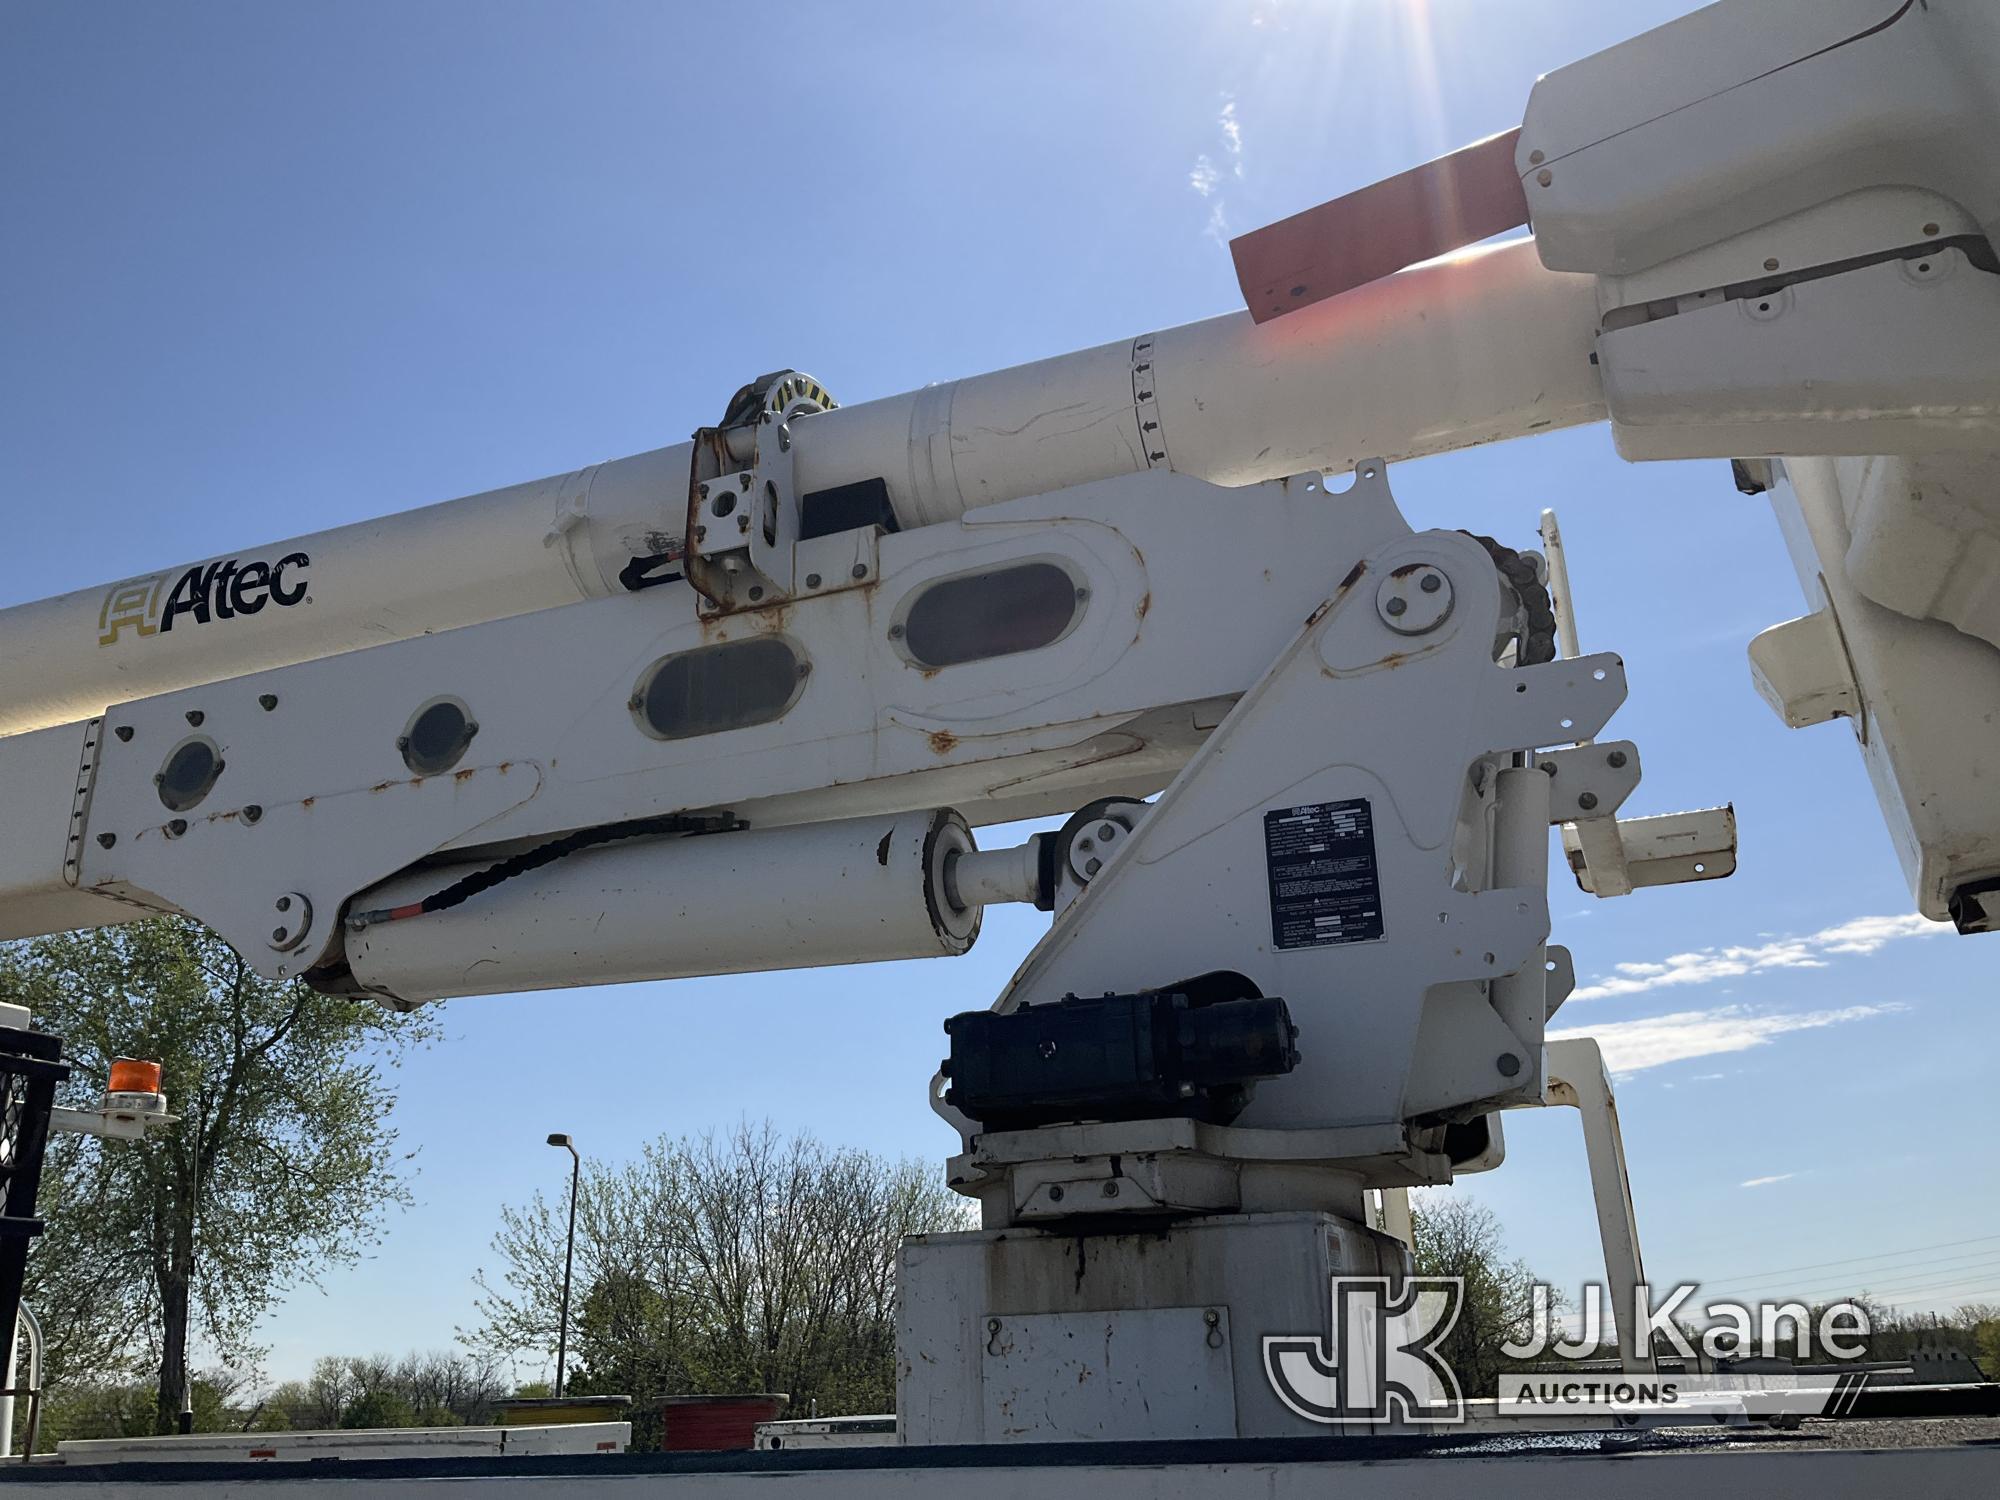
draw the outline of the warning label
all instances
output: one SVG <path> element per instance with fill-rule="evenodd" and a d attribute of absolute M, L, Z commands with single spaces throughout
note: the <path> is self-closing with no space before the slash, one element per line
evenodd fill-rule
<path fill-rule="evenodd" d="M 1365 798 L 1269 811 L 1265 814 L 1264 825 L 1274 944 L 1279 950 L 1379 939 L 1384 935 L 1370 804 Z"/>

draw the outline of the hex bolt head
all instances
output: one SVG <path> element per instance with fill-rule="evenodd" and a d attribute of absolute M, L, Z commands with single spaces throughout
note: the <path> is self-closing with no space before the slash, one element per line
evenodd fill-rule
<path fill-rule="evenodd" d="M 1093 877 L 1102 869 L 1102 861 L 1094 857 L 1086 861 L 1084 872 L 1087 877 Z"/>
<path fill-rule="evenodd" d="M 1599 798 L 1594 792 L 1586 791 L 1578 795 L 1578 806 L 1585 811 L 1594 810 L 1599 804 Z"/>
<path fill-rule="evenodd" d="M 1612 769 L 1623 769 L 1628 763 L 1628 755 L 1622 750 L 1611 750 L 1607 756 L 1607 763 Z"/>
<path fill-rule="evenodd" d="M 1393 596 L 1385 602 L 1384 609 L 1385 613 L 1391 616 L 1399 617 L 1406 613 L 1408 608 L 1408 602 L 1400 596 Z"/>
<path fill-rule="evenodd" d="M 1437 573 L 1430 573 L 1423 576 L 1420 581 L 1419 588 L 1426 593 L 1435 593 L 1442 587 L 1442 578 Z"/>
<path fill-rule="evenodd" d="M 850 576 L 856 580 L 865 579 L 868 575 L 868 566 L 864 563 L 855 563 L 850 571 Z"/>

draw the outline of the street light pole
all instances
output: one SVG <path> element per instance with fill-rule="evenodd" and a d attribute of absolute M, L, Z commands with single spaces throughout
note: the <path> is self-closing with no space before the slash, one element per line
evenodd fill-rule
<path fill-rule="evenodd" d="M 557 1398 L 562 1398 L 564 1389 L 569 1308 L 574 1249 L 575 1220 L 580 1160 L 569 1134 L 553 1133 L 547 1137 L 547 1145 L 567 1149 L 572 1157 L 572 1174 L 565 1265 L 559 1322 L 558 1358 L 554 1390 Z"/>

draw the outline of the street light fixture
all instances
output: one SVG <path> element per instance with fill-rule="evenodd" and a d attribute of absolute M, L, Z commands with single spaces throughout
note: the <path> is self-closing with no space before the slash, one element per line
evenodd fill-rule
<path fill-rule="evenodd" d="M 572 1158 L 572 1174 L 565 1265 L 559 1322 L 558 1359 L 554 1389 L 556 1398 L 561 1398 L 564 1391 L 568 1319 L 574 1248 L 575 1220 L 580 1160 L 570 1135 L 563 1133 L 550 1133 L 547 1138 L 547 1145 L 568 1150 Z"/>

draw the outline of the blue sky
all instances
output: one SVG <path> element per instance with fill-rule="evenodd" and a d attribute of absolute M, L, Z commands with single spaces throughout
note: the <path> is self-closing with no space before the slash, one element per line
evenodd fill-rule
<path fill-rule="evenodd" d="M 1210 315 L 1239 305 L 1224 239 L 1516 122 L 1535 75 L 1670 18 L 1682 5 L 1584 0 L 1220 0 L 1211 4 L 715 7 L 623 3 L 21 4 L 0 8 L 0 461 L 0 604 L 21 601 L 680 440 L 758 370 L 803 367 L 848 403 Z M 1586 647 L 1625 655 L 1632 695 L 1610 731 L 1640 743 L 1647 771 L 1630 813 L 1736 803 L 1743 863 L 1732 880 L 1597 903 L 1563 884 L 1552 906 L 1587 987 L 1558 1023 L 1598 1030 L 1622 1068 L 1621 1106 L 1650 1272 L 1726 1285 L 1837 1260 L 1774 1289 L 1811 1293 L 1829 1276 L 1925 1305 L 2000 1294 L 2000 1197 L 1988 1133 L 2000 1029 L 1990 974 L 2000 943 L 1908 931 L 1908 897 L 1846 728 L 1786 732 L 1749 687 L 1744 642 L 1803 607 L 1768 510 L 1734 491 L 1722 463 L 1625 466 L 1601 427 L 1406 465 L 1390 477 L 1411 519 L 1530 543 L 1541 506 L 1562 510 Z M 288 1298 L 266 1329 L 272 1375 L 297 1374 L 316 1354 L 444 1345 L 467 1319 L 498 1204 L 562 1179 L 547 1131 L 571 1130 L 587 1153 L 623 1157 L 646 1138 L 760 1117 L 887 1153 L 941 1157 L 953 1143 L 923 1102 L 947 1014 L 988 1003 L 1045 918 L 1000 909 L 967 959 L 451 1003 L 445 1043 L 407 1064 L 395 1122 L 419 1153 L 415 1208 L 392 1219 L 378 1255 Z M 1509 1165 L 1470 1184 L 1535 1268 L 1573 1287 L 1596 1266 L 1595 1231 L 1573 1113 L 1511 1115 Z"/>

